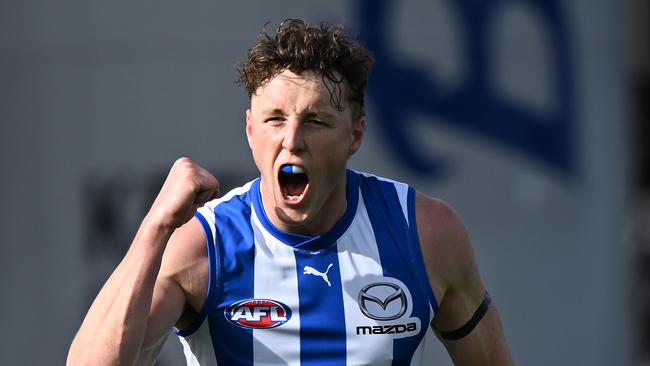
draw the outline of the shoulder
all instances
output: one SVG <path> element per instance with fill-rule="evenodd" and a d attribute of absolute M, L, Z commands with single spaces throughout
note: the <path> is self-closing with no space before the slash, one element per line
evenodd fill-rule
<path fill-rule="evenodd" d="M 465 227 L 455 211 L 449 204 L 442 200 L 430 197 L 420 192 L 416 192 L 415 200 L 418 228 L 425 234 L 430 236 L 434 234 L 441 235 L 458 235 L 465 233 Z"/>
<path fill-rule="evenodd" d="M 415 202 L 416 214 L 416 219 L 420 241 L 424 248 L 443 251 L 455 251 L 469 244 L 466 228 L 456 212 L 450 205 L 439 199 L 429 197 L 419 192 L 416 192 Z"/>

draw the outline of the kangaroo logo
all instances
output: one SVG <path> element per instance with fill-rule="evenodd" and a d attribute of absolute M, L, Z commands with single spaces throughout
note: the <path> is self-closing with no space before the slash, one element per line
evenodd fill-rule
<path fill-rule="evenodd" d="M 327 283 L 328 287 L 331 287 L 331 284 L 328 278 L 327 274 L 332 266 L 333 266 L 333 263 L 330 263 L 327 268 L 325 272 L 321 272 L 314 268 L 309 266 L 305 266 L 303 274 L 308 274 L 320 277 Z"/>

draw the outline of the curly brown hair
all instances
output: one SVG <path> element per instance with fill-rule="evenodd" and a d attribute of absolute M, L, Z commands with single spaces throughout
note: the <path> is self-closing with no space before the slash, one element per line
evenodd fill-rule
<path fill-rule="evenodd" d="M 342 83 L 347 82 L 349 93 L 345 96 L 350 103 L 358 103 L 357 115 L 365 115 L 364 97 L 368 76 L 373 64 L 373 58 L 369 50 L 344 34 L 341 26 L 331 26 L 325 23 L 314 26 L 310 25 L 299 19 L 288 19 L 281 23 L 274 35 L 270 35 L 263 30 L 259 41 L 249 49 L 247 61 L 238 70 L 239 74 L 238 83 L 244 86 L 249 96 L 253 95 L 258 88 L 280 73 L 287 69 L 297 74 L 307 71 L 312 71 L 321 75 L 330 93 L 332 107 L 343 110 L 342 100 L 343 98 Z"/>

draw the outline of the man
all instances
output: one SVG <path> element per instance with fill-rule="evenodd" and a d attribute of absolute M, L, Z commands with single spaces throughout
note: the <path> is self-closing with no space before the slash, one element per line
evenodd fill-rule
<path fill-rule="evenodd" d="M 496 309 L 483 287 L 464 227 L 448 205 L 419 193 L 404 184 L 345 169 L 348 158 L 359 149 L 365 132 L 364 92 L 372 62 L 370 54 L 335 27 L 310 26 L 296 19 L 283 22 L 275 35 L 263 37 L 252 49 L 239 77 L 250 95 L 250 107 L 246 112 L 246 135 L 261 177 L 216 199 L 218 180 L 187 158 L 178 159 L 139 229 L 129 251 L 98 294 L 72 344 L 68 364 L 153 364 L 171 327 L 181 338 L 189 364 L 272 365 L 421 364 L 424 337 L 439 336 L 456 365 L 507 365 L 511 362 Z"/>

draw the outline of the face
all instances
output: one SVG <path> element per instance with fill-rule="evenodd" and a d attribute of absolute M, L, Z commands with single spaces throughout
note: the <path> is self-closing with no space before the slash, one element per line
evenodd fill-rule
<path fill-rule="evenodd" d="M 363 136 L 365 122 L 363 117 L 354 120 L 350 105 L 346 102 L 341 112 L 330 104 L 330 94 L 320 75 L 308 71 L 298 75 L 286 70 L 259 88 L 252 97 L 250 109 L 246 113 L 246 132 L 255 162 L 261 174 L 261 194 L 266 214 L 274 225 L 284 231 L 309 235 L 320 235 L 332 227 L 346 210 L 346 167 L 348 158 L 358 150 Z"/>

